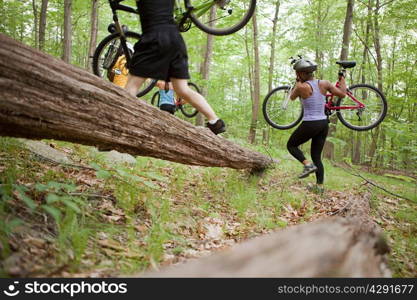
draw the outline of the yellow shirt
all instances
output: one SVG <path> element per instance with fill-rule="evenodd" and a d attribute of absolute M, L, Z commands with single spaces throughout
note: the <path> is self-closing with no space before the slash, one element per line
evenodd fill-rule
<path fill-rule="evenodd" d="M 114 74 L 113 83 L 123 88 L 124 88 L 127 82 L 128 75 L 129 71 L 127 67 L 126 66 L 126 60 L 125 55 L 121 55 L 117 60 L 115 64 L 112 69 L 112 71 Z"/>

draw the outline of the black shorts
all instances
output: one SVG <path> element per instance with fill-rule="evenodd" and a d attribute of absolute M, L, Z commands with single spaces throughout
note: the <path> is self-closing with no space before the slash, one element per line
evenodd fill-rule
<path fill-rule="evenodd" d="M 134 53 L 130 65 L 129 71 L 132 75 L 141 77 L 169 81 L 170 77 L 181 79 L 189 79 L 188 60 L 187 50 L 183 38 L 175 25 L 165 25 L 152 29 L 143 34 L 141 39 L 134 46 Z"/>

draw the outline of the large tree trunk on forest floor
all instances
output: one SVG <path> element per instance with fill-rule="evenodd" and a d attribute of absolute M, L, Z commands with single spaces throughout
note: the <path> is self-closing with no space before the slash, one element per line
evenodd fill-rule
<path fill-rule="evenodd" d="M 38 139 L 55 139 L 108 148 L 134 155 L 148 156 L 193 165 L 228 167 L 239 169 L 263 170 L 274 162 L 262 154 L 248 150 L 213 134 L 207 128 L 198 128 L 187 122 L 181 120 L 129 95 L 126 91 L 93 75 L 88 72 L 26 46 L 0 33 L 0 135 Z"/>
<path fill-rule="evenodd" d="M 317 222 L 298 225 L 242 243 L 233 248 L 206 258 L 195 260 L 176 266 L 169 267 L 159 272 L 144 274 L 148 277 L 390 277 L 391 273 L 386 264 L 386 254 L 389 249 L 381 234 L 381 229 L 371 221 L 369 215 L 370 209 L 369 202 L 370 194 L 365 194 L 362 198 L 357 198 L 339 211 L 340 215 L 345 215 L 345 217 L 331 217 Z"/>

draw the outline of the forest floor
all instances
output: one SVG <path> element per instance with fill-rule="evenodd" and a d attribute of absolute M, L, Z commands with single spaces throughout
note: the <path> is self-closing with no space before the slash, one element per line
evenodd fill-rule
<path fill-rule="evenodd" d="M 391 250 L 389 257 L 390 267 L 396 277 L 417 277 L 417 190 L 415 180 L 409 176 L 384 174 L 376 175 L 357 168 L 355 172 L 393 192 L 404 196 L 407 200 L 390 195 L 326 161 L 326 193 L 321 196 L 309 192 L 306 185 L 314 182 L 314 175 L 304 180 L 295 179 L 300 167 L 286 152 L 260 147 L 254 149 L 268 153 L 281 162 L 261 176 L 254 176 L 243 171 L 221 168 L 207 168 L 183 165 L 139 156 L 132 164 L 108 162 L 103 154 L 90 147 L 55 141 L 44 142 L 68 156 L 74 164 L 57 164 L 35 155 L 17 139 L 0 138 L 0 191 L 2 198 L 0 205 L 0 277 L 108 277 L 130 275 L 149 269 L 156 269 L 191 258 L 205 256 L 250 238 L 296 224 L 308 222 L 339 214 L 352 198 L 371 192 L 372 218 L 382 227 Z"/>

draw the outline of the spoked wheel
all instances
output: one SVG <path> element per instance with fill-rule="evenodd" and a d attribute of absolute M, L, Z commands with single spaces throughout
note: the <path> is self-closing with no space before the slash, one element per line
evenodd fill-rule
<path fill-rule="evenodd" d="M 264 117 L 268 124 L 277 129 L 289 129 L 297 125 L 301 120 L 303 115 L 301 102 L 297 99 L 293 101 L 289 99 L 289 95 L 291 88 L 290 86 L 280 86 L 269 93 L 266 97 L 263 102 L 263 113 Z"/>
<path fill-rule="evenodd" d="M 121 42 L 119 33 L 113 33 L 102 40 L 96 49 L 93 58 L 93 62 L 92 62 L 94 74 L 100 77 L 110 81 L 110 73 L 114 65 L 119 57 L 124 54 L 123 50 L 121 46 Z M 148 93 L 156 84 L 156 80 L 152 79 L 147 79 L 138 92 L 137 97 L 141 97 Z M 141 39 L 141 35 L 133 32 L 126 32 L 126 38 L 127 42 L 133 45 Z M 133 53 L 128 53 L 129 57 L 131 57 Z"/>
<path fill-rule="evenodd" d="M 198 112 L 198 110 L 188 103 L 185 103 L 182 99 L 178 99 L 179 105 L 181 111 L 186 117 L 191 118 L 196 116 Z M 188 86 L 192 89 L 198 93 L 200 93 L 200 90 L 197 85 L 191 82 L 188 82 Z"/>
<path fill-rule="evenodd" d="M 254 13 L 256 6 L 256 0 L 188 0 L 193 8 L 190 17 L 196 26 L 205 32 L 214 35 L 228 35 L 236 32 L 246 25 Z"/>
<path fill-rule="evenodd" d="M 353 109 L 342 109 L 336 112 L 340 121 L 347 127 L 354 130 L 361 131 L 372 129 L 381 123 L 385 117 L 387 112 L 387 102 L 383 94 L 376 88 L 372 86 L 364 84 L 357 84 L 348 88 L 353 97 L 365 105 L 365 108 Z M 349 97 L 347 96 L 344 98 L 340 98 L 337 102 L 337 106 L 355 106 L 358 104 Z"/>

